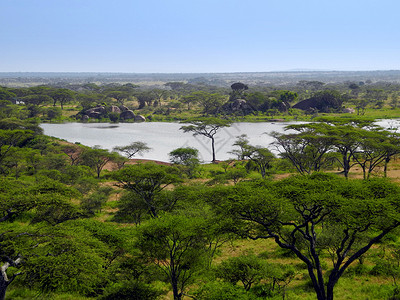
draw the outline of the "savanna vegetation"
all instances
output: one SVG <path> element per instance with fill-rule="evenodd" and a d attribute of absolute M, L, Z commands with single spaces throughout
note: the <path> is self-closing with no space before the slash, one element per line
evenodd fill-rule
<path fill-rule="evenodd" d="M 397 173 L 400 136 L 394 128 L 384 129 L 373 124 L 372 117 L 396 115 L 399 88 L 396 84 L 370 83 L 349 83 L 332 86 L 314 82 L 301 82 L 289 89 L 253 86 L 237 82 L 225 89 L 179 82 L 168 82 L 164 89 L 150 90 L 130 84 L 51 86 L 0 88 L 0 299 L 208 299 L 398 299 L 400 272 L 400 190 Z M 237 120 L 264 120 L 274 118 L 311 118 L 316 122 L 291 125 L 286 133 L 273 133 L 275 143 L 267 148 L 251 144 L 244 134 L 232 142 L 232 160 L 217 163 L 214 152 L 212 165 L 200 164 L 197 148 L 185 147 L 170 151 L 170 164 L 142 163 L 131 160 L 150 150 L 145 141 L 129 141 L 129 145 L 118 145 L 113 151 L 70 143 L 43 135 L 39 122 L 69 120 L 113 122 L 139 120 L 128 118 L 121 120 L 121 106 L 149 120 L 184 120 L 189 124 L 181 127 L 182 131 L 206 136 L 213 141 L 219 130 Z M 292 108 L 301 101 L 311 99 L 315 105 L 304 110 Z M 343 113 L 344 108 L 354 108 L 354 113 Z M 276 147 L 279 156 L 270 152 Z"/>
<path fill-rule="evenodd" d="M 233 121 L 263 121 L 284 119 L 289 120 L 310 120 L 318 116 L 333 115 L 341 116 L 351 114 L 370 119 L 394 117 L 398 115 L 400 84 L 393 82 L 352 81 L 329 83 L 313 80 L 301 80 L 296 83 L 281 84 L 276 86 L 256 83 L 252 81 L 252 85 L 234 81 L 216 85 L 199 81 L 179 81 L 160 84 L 155 87 L 138 85 L 130 83 L 106 83 L 100 84 L 90 83 L 72 84 L 62 83 L 29 87 L 0 87 L 0 98 L 4 117 L 15 115 L 20 119 L 39 118 L 41 122 L 81 121 L 86 122 L 118 122 L 149 121 L 180 121 L 201 117 L 229 118 Z"/>

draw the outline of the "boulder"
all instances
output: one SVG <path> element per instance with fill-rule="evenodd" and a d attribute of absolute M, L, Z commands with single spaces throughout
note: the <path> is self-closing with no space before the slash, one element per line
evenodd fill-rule
<path fill-rule="evenodd" d="M 86 122 L 89 120 L 89 116 L 85 114 L 86 115 L 82 115 L 81 117 L 81 121 Z"/>
<path fill-rule="evenodd" d="M 109 112 L 114 113 L 121 113 L 121 109 L 117 106 L 112 105 L 112 106 L 109 107 Z"/>
<path fill-rule="evenodd" d="M 103 113 L 97 112 L 87 112 L 87 116 L 91 118 L 95 118 L 97 119 L 101 118 L 102 114 Z"/>
<path fill-rule="evenodd" d="M 120 105 L 119 108 L 121 112 L 126 111 L 130 110 L 129 109 L 129 108 L 123 105 Z"/>
<path fill-rule="evenodd" d="M 222 106 L 222 110 L 226 113 L 230 114 L 237 113 L 241 114 L 245 114 L 245 115 L 253 112 L 253 108 L 243 99 L 236 99 L 226 103 Z"/>
<path fill-rule="evenodd" d="M 355 113 L 355 109 L 351 108 L 344 108 L 342 112 L 344 113 L 348 113 L 352 114 Z"/>
<path fill-rule="evenodd" d="M 146 118 L 145 117 L 141 115 L 137 115 L 135 118 L 135 121 L 138 122 L 145 122 L 146 120 Z"/>
<path fill-rule="evenodd" d="M 90 118 L 91 116 L 91 114 L 98 115 L 102 115 L 106 113 L 106 108 L 103 106 L 100 106 L 86 110 L 85 114 L 86 113 Z"/>
<path fill-rule="evenodd" d="M 125 110 L 127 111 L 122 111 L 120 115 L 120 119 L 124 120 L 129 119 L 135 119 L 135 115 L 133 111 L 129 110 Z"/>

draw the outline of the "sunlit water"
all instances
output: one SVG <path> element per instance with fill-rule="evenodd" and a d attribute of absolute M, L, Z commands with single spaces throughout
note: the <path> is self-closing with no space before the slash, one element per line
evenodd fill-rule
<path fill-rule="evenodd" d="M 111 150 L 116 146 L 124 146 L 136 141 L 141 141 L 146 142 L 148 146 L 152 148 L 151 152 L 146 153 L 140 158 L 156 160 L 168 162 L 169 158 L 168 153 L 177 148 L 182 147 L 192 147 L 199 150 L 201 161 L 208 162 L 212 160 L 211 145 L 210 139 L 203 136 L 194 136 L 190 133 L 185 133 L 178 128 L 188 124 L 159 122 L 146 122 L 142 123 L 121 123 L 117 124 L 101 123 L 77 123 L 55 124 L 41 124 L 45 134 L 66 140 L 73 143 L 78 142 L 87 146 L 93 146 L 98 145 L 102 148 Z M 278 122 L 274 123 L 266 122 L 260 123 L 235 123 L 227 128 L 221 128 L 215 136 L 216 144 L 216 160 L 226 160 L 230 158 L 234 158 L 235 155 L 228 153 L 234 149 L 233 144 L 238 136 L 245 134 L 247 135 L 251 145 L 257 145 L 268 147 L 272 152 L 276 153 L 276 149 L 271 145 L 273 138 L 268 134 L 274 131 L 284 132 L 284 127 L 295 122 Z M 386 128 L 400 128 L 400 124 L 399 120 L 382 120 L 375 123 Z"/>
<path fill-rule="evenodd" d="M 212 159 L 210 139 L 203 136 L 194 136 L 190 133 L 186 133 L 178 129 L 182 126 L 188 124 L 157 122 L 143 123 L 121 123 L 117 124 L 101 123 L 77 123 L 55 124 L 41 124 L 45 134 L 66 140 L 73 143 L 78 142 L 84 145 L 91 146 L 99 145 L 102 148 L 111 149 L 116 146 L 124 146 L 136 141 L 141 141 L 146 142 L 148 146 L 152 148 L 151 151 L 138 158 L 151 159 L 162 161 L 169 161 L 168 153 L 177 148 L 182 147 L 192 147 L 199 150 L 201 160 L 208 163 Z M 235 157 L 230 152 L 235 148 L 231 145 L 235 142 L 237 136 L 247 134 L 249 140 L 251 145 L 258 145 L 273 148 L 269 145 L 273 142 L 273 138 L 268 134 L 274 131 L 283 132 L 284 127 L 292 123 L 281 122 L 277 123 L 235 123 L 227 128 L 221 128 L 215 136 L 216 154 L 216 160 L 224 160 Z"/>

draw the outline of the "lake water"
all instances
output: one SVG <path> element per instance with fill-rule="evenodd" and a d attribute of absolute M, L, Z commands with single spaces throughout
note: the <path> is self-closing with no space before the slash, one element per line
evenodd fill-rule
<path fill-rule="evenodd" d="M 190 133 L 186 133 L 178 129 L 182 126 L 188 124 L 157 122 L 146 122 L 142 123 L 121 123 L 117 124 L 101 123 L 77 123 L 55 124 L 42 124 L 41 126 L 44 130 L 44 134 L 66 140 L 73 143 L 78 142 L 87 146 L 93 146 L 98 145 L 102 148 L 111 150 L 114 146 L 124 146 L 136 141 L 144 141 L 152 150 L 141 157 L 139 155 L 137 158 L 151 159 L 168 162 L 169 158 L 168 153 L 177 148 L 182 147 L 192 147 L 199 150 L 201 160 L 208 163 L 212 159 L 210 139 L 202 136 L 194 136 Z M 221 128 L 219 132 L 215 135 L 216 157 L 217 160 L 225 160 L 235 157 L 230 152 L 235 148 L 231 145 L 235 142 L 237 136 L 247 134 L 249 140 L 251 145 L 269 146 L 273 141 L 272 137 L 267 134 L 273 131 L 283 132 L 285 126 L 294 123 L 280 122 L 274 123 L 265 122 L 261 123 L 235 123 L 227 128 Z"/>

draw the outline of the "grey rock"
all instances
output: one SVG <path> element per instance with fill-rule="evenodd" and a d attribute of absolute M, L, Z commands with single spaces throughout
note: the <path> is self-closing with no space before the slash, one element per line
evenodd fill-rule
<path fill-rule="evenodd" d="M 145 122 L 146 120 L 146 118 L 145 117 L 141 115 L 137 115 L 135 118 L 135 121 L 138 122 Z"/>
<path fill-rule="evenodd" d="M 133 111 L 129 110 L 125 110 L 127 111 L 122 111 L 120 115 L 120 119 L 126 120 L 127 119 L 135 119 L 135 115 Z"/>

